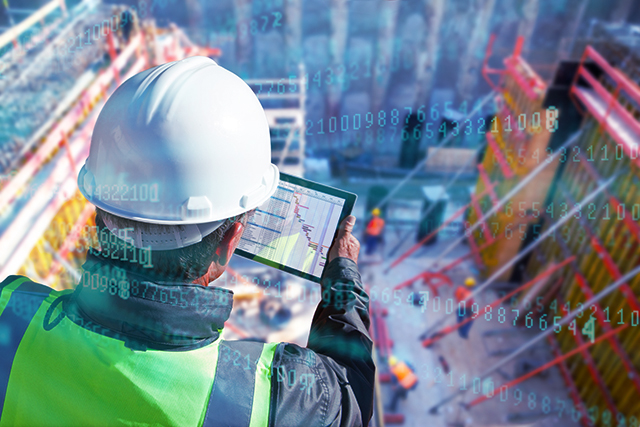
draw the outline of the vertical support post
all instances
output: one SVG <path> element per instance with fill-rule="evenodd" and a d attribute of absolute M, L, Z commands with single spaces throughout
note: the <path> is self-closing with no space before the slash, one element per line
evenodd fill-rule
<path fill-rule="evenodd" d="M 523 47 L 524 41 L 524 37 L 522 36 L 518 36 L 514 49 L 513 53 L 512 55 L 514 59 L 520 57 Z"/>
<path fill-rule="evenodd" d="M 61 133 L 61 145 L 64 145 L 66 152 L 67 157 L 69 161 L 71 169 L 75 177 L 76 175 L 77 177 L 77 170 L 74 159 L 73 158 L 68 140 L 66 133 L 63 130 Z"/>
<path fill-rule="evenodd" d="M 113 34 L 110 28 L 107 35 L 108 50 L 111 62 L 111 67 L 115 75 L 116 85 L 119 86 L 121 82 L 120 79 L 120 70 L 116 67 L 114 63 L 117 57 L 117 54 L 115 50 L 115 44 L 113 38 Z"/>

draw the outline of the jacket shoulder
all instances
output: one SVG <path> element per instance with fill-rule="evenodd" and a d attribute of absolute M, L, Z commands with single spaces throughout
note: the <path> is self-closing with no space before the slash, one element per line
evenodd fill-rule
<path fill-rule="evenodd" d="M 302 425 L 315 426 L 362 425 L 359 408 L 353 391 L 349 383 L 346 369 L 331 358 L 294 344 L 280 342 L 275 352 L 272 369 L 271 387 L 272 391 L 270 421 L 269 426 L 298 426 Z"/>
<path fill-rule="evenodd" d="M 51 288 L 47 286 L 31 281 L 28 277 L 20 275 L 11 275 L 6 278 L 0 283 L 0 291 L 9 290 L 20 292 L 38 293 L 47 295 L 55 291 Z"/>
<path fill-rule="evenodd" d="M 2 317 L 2 323 L 15 323 L 18 319 L 10 320 L 16 312 L 22 313 L 19 317 L 21 318 L 20 322 L 27 320 L 31 320 L 31 318 L 42 304 L 47 304 L 51 302 L 50 296 L 57 297 L 63 294 L 71 292 L 70 290 L 62 291 L 56 291 L 49 287 L 32 281 L 28 277 L 17 275 L 10 275 L 5 280 L 0 283 L 0 314 L 5 314 Z M 7 312 L 6 308 L 13 308 Z M 30 315 L 26 315 L 27 311 Z"/>

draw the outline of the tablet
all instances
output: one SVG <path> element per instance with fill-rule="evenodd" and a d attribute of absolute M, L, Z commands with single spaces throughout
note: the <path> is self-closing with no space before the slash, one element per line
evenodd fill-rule
<path fill-rule="evenodd" d="M 240 243 L 235 252 L 239 255 L 312 281 L 319 283 L 324 267 L 327 262 L 327 255 L 341 221 L 351 213 L 357 197 L 355 194 L 283 173 L 280 173 L 280 182 L 274 195 L 250 215 Z"/>

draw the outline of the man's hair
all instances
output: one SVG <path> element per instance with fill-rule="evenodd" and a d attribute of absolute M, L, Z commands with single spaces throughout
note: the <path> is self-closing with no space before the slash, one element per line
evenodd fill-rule
<path fill-rule="evenodd" d="M 227 219 L 221 226 L 205 237 L 198 243 L 177 249 L 158 251 L 150 250 L 149 259 L 144 262 L 148 268 L 143 268 L 140 261 L 131 265 L 133 270 L 142 271 L 146 274 L 156 275 L 161 278 L 192 281 L 203 276 L 208 270 L 211 263 L 219 260 L 216 251 L 226 232 L 237 222 L 246 223 L 247 212 Z M 109 259 L 127 259 L 126 251 L 138 250 L 129 243 L 116 238 L 116 245 L 113 244 L 114 237 L 110 237 L 111 233 L 105 225 L 104 217 L 115 226 L 114 234 L 120 237 L 119 230 L 131 229 L 151 232 L 149 224 L 117 216 L 96 207 L 96 215 L 95 219 L 99 241 L 103 251 L 105 244 L 110 246 Z M 174 233 L 176 225 L 164 225 L 159 229 L 157 224 L 153 224 L 154 232 Z"/>

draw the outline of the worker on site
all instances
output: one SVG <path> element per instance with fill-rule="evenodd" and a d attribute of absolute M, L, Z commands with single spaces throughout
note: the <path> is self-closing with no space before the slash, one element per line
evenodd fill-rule
<path fill-rule="evenodd" d="M 365 230 L 365 235 L 366 255 L 370 255 L 374 254 L 378 245 L 383 237 L 383 233 L 385 225 L 385 221 L 380 217 L 381 213 L 380 208 L 374 208 L 371 213 L 372 217 L 368 223 Z"/>
<path fill-rule="evenodd" d="M 148 69 L 126 80 L 106 102 L 96 122 L 88 158 L 77 179 L 81 193 L 97 208 L 95 219 L 100 247 L 89 249 L 80 282 L 74 290 L 55 291 L 21 276 L 10 276 L 0 284 L 0 425 L 94 426 L 107 425 L 254 426 L 367 426 L 372 414 L 375 367 L 371 358 L 372 341 L 369 335 L 368 300 L 356 265 L 360 244 L 352 234 L 355 218 L 350 216 L 342 222 L 330 251 L 321 282 L 323 297 L 312 320 L 307 348 L 292 344 L 224 340 L 221 335 L 232 308 L 233 291 L 216 286 L 244 232 L 248 214 L 272 196 L 279 183 L 279 169 L 271 163 L 269 129 L 266 116 L 255 94 L 241 79 L 206 57 L 194 57 Z"/>
<path fill-rule="evenodd" d="M 396 412 L 398 403 L 400 399 L 406 399 L 409 391 L 415 389 L 418 383 L 418 378 L 413 368 L 406 362 L 398 360 L 395 356 L 391 355 L 388 360 L 390 369 L 392 374 L 392 382 L 395 389 L 391 399 L 390 408 L 391 412 Z"/>
<path fill-rule="evenodd" d="M 471 308 L 475 301 L 470 297 L 472 293 L 471 288 L 475 286 L 477 281 L 472 277 L 465 278 L 464 286 L 459 286 L 455 289 L 454 294 L 455 297 L 458 302 L 457 319 L 458 323 L 462 323 L 466 319 L 473 316 L 473 313 Z M 464 339 L 468 339 L 469 332 L 473 323 L 473 319 L 460 327 L 458 329 L 459 336 Z"/>

